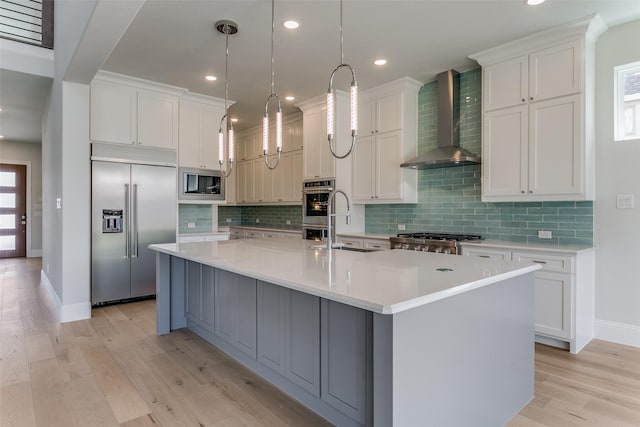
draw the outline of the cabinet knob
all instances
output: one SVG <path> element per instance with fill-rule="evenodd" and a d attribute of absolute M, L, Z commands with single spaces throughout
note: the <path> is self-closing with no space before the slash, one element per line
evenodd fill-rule
<path fill-rule="evenodd" d="M 526 99 L 524 98 L 522 98 L 522 102 L 526 102 Z"/>
<path fill-rule="evenodd" d="M 531 190 L 529 190 L 529 193 L 533 193 L 533 191 Z"/>
<path fill-rule="evenodd" d="M 525 194 L 525 191 L 523 190 L 520 191 L 522 192 L 520 193 Z"/>
<path fill-rule="evenodd" d="M 530 100 L 532 101 L 535 99 L 532 97 L 530 97 Z"/>

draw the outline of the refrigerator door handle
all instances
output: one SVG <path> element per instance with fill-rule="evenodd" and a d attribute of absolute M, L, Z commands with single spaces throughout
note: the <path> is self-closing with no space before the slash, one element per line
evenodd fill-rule
<path fill-rule="evenodd" d="M 138 193 L 138 185 L 133 183 L 133 205 L 132 214 L 133 226 L 132 230 L 133 234 L 133 251 L 132 258 L 138 258 Z"/>
<path fill-rule="evenodd" d="M 128 215 L 129 213 L 129 184 L 124 184 L 125 190 L 125 213 L 123 216 L 125 233 L 126 237 L 125 242 L 125 258 L 129 259 L 130 255 L 129 251 L 130 245 L 130 240 L 129 231 L 130 223 Z"/>

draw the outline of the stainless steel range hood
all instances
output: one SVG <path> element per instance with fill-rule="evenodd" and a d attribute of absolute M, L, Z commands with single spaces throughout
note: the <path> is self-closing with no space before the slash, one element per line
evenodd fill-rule
<path fill-rule="evenodd" d="M 459 73 L 454 70 L 449 70 L 437 75 L 438 126 L 437 133 L 438 147 L 427 152 L 400 165 L 401 167 L 417 169 L 428 169 L 460 166 L 480 163 L 480 157 L 458 146 L 459 134 Z"/>

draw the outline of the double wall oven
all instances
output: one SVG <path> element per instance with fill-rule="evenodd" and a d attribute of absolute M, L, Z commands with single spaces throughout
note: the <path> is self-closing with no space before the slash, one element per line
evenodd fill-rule
<path fill-rule="evenodd" d="M 303 203 L 302 226 L 302 236 L 304 239 L 320 241 L 325 239 L 327 236 L 328 215 L 329 217 L 328 206 L 329 196 L 335 187 L 335 179 L 325 179 L 323 180 L 311 180 L 303 182 Z"/>

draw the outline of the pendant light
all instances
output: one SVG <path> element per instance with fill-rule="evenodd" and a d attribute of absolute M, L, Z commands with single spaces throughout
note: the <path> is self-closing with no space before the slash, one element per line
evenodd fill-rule
<path fill-rule="evenodd" d="M 329 83 L 329 88 L 327 94 L 327 133 L 330 153 L 336 158 L 342 159 L 348 156 L 352 151 L 355 145 L 357 133 L 358 100 L 357 85 L 355 71 L 349 64 L 344 63 L 343 46 L 343 27 L 342 23 L 343 17 L 343 1 L 340 0 L 340 64 L 334 70 L 331 75 Z M 333 80 L 336 73 L 341 68 L 349 68 L 352 78 L 350 90 L 351 134 L 351 146 L 345 155 L 337 155 L 333 147 L 333 142 L 335 138 L 335 94 L 333 86 Z"/>
<path fill-rule="evenodd" d="M 275 23 L 274 6 L 275 0 L 272 0 L 271 41 L 271 92 L 266 101 L 265 106 L 265 110 L 263 118 L 263 155 L 265 164 L 268 169 L 271 170 L 275 169 L 278 165 L 281 157 L 282 145 L 282 116 L 280 100 L 279 96 L 275 93 L 274 72 L 274 37 Z M 273 98 L 277 101 L 276 122 L 276 148 L 277 158 L 275 164 L 271 166 L 268 159 L 269 143 L 269 113 L 268 115 L 269 101 Z"/>
<path fill-rule="evenodd" d="M 238 32 L 238 26 L 235 22 L 228 20 L 220 20 L 215 25 L 218 32 L 225 34 L 226 40 L 225 65 L 225 112 L 220 121 L 218 137 L 219 161 L 221 173 L 227 178 L 232 173 L 234 158 L 234 133 L 232 121 L 229 116 L 227 102 L 228 104 L 228 65 L 229 43 L 229 35 L 234 34 Z M 223 129 L 226 129 L 228 146 L 228 167 L 226 171 L 223 168 L 224 162 L 224 143 L 225 137 Z"/>

